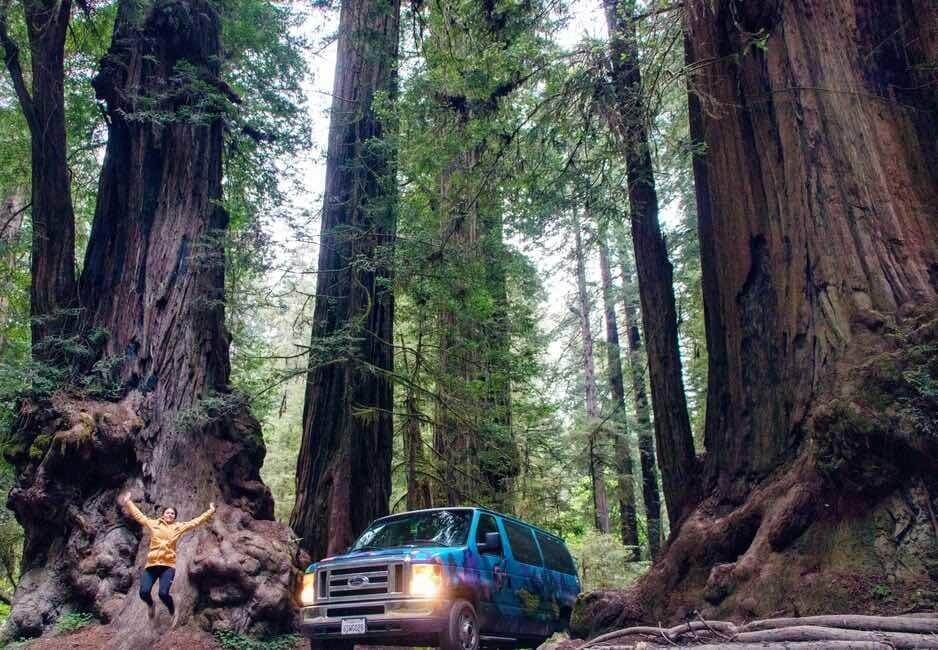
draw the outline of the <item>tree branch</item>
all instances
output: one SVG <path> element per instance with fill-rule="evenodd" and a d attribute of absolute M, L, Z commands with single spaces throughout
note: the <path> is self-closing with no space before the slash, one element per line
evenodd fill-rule
<path fill-rule="evenodd" d="M 8 13 L 10 0 L 1 0 L 0 5 L 0 43 L 3 47 L 6 66 L 8 70 L 23 113 L 27 121 L 31 132 L 36 132 L 36 118 L 32 99 L 27 89 L 22 70 L 19 57 L 19 47 L 9 35 L 8 24 Z"/>

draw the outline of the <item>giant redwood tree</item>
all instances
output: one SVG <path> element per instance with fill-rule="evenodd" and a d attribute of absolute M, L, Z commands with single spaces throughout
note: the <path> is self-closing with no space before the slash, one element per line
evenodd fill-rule
<path fill-rule="evenodd" d="M 147 511 L 174 504 L 183 518 L 193 516 L 214 499 L 220 509 L 212 524 L 181 542 L 177 572 L 177 606 L 181 620 L 204 627 L 271 632 L 291 628 L 294 548 L 288 527 L 273 522 L 273 502 L 258 473 L 265 451 L 257 422 L 229 385 L 229 341 L 224 325 L 224 256 L 221 245 L 228 218 L 221 206 L 225 110 L 236 98 L 221 77 L 220 19 L 209 0 L 120 1 L 111 45 L 93 85 L 107 115 L 108 137 L 98 191 L 97 207 L 80 284 L 80 335 L 97 361 L 81 381 L 23 399 L 7 455 L 18 471 L 8 502 L 24 529 L 23 573 L 4 632 L 5 638 L 39 634 L 65 611 L 89 611 L 112 626 L 114 644 L 135 648 L 157 640 L 166 621 L 151 622 L 134 591 L 146 551 L 141 531 L 120 516 L 115 496 L 126 488 Z M 58 185 L 40 178 L 33 194 L 58 192 Z"/>
<path fill-rule="evenodd" d="M 317 292 L 303 420 L 303 432 L 297 474 L 296 502 L 290 524 L 302 539 L 301 543 L 316 559 L 344 550 L 373 519 L 387 513 L 389 507 L 393 421 L 393 389 L 389 375 L 393 370 L 393 298 L 390 266 L 396 215 L 394 161 L 387 125 L 379 116 L 375 100 L 382 92 L 386 98 L 395 93 L 400 9 L 399 0 L 344 0 L 341 10 L 319 253 Z"/>
<path fill-rule="evenodd" d="M 710 364 L 702 500 L 673 535 L 668 548 L 649 574 L 618 604 L 600 594 L 588 600 L 586 608 L 607 608 L 605 621 L 656 620 L 709 603 L 703 614 L 747 617 L 781 612 L 803 614 L 844 611 L 905 612 L 934 607 L 938 569 L 936 397 L 938 318 L 938 6 L 929 1 L 813 3 L 797 0 L 755 3 L 695 0 L 685 3 L 686 39 L 692 91 L 690 106 L 692 134 L 705 146 L 694 162 Z"/>
<path fill-rule="evenodd" d="M 539 3 L 479 3 L 432 3 L 425 11 L 431 32 L 424 49 L 433 77 L 444 81 L 435 96 L 437 128 L 447 154 L 439 171 L 440 247 L 430 257 L 439 264 L 446 284 L 439 288 L 443 298 L 439 316 L 440 331 L 434 436 L 434 450 L 441 480 L 436 485 L 436 501 L 450 505 L 481 503 L 509 512 L 512 508 L 513 481 L 520 474 L 520 455 L 512 423 L 512 327 L 507 283 L 510 254 L 504 239 L 504 198 L 499 190 L 495 168 L 507 138 L 494 127 L 506 113 L 514 95 L 532 73 L 526 39 L 534 32 Z"/>

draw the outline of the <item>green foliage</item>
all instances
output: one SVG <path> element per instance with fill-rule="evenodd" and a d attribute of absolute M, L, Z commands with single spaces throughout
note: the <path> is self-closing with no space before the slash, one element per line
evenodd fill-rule
<path fill-rule="evenodd" d="M 876 599 L 882 601 L 892 600 L 893 596 L 892 590 L 888 585 L 882 584 L 875 584 L 871 590 L 871 595 Z"/>
<path fill-rule="evenodd" d="M 66 634 L 71 633 L 90 625 L 97 623 L 97 619 L 92 614 L 84 612 L 70 612 L 59 617 L 56 622 L 56 628 L 58 632 Z"/>
<path fill-rule="evenodd" d="M 628 588 L 650 565 L 646 562 L 628 562 L 629 550 L 614 535 L 601 533 L 591 530 L 578 540 L 569 545 L 571 553 L 576 561 L 584 592 L 602 588 Z"/>
<path fill-rule="evenodd" d="M 292 650 L 299 645 L 301 638 L 297 635 L 285 635 L 261 639 L 256 639 L 247 635 L 228 630 L 215 631 L 215 637 L 221 647 L 225 650 Z"/>
<path fill-rule="evenodd" d="M 203 397 L 189 408 L 178 412 L 175 418 L 175 426 L 182 431 L 197 431 L 219 421 L 232 416 L 242 410 L 245 404 L 246 396 L 233 391 L 232 393 L 212 393 Z"/>

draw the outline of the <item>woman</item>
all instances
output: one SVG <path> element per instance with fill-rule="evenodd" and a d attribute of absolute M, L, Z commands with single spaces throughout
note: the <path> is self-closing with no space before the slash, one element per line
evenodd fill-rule
<path fill-rule="evenodd" d="M 154 605 L 151 595 L 154 582 L 159 581 L 158 596 L 171 614 L 175 614 L 174 604 L 169 592 L 175 575 L 176 545 L 181 536 L 190 530 L 208 521 L 213 515 L 216 509 L 214 503 L 210 503 L 208 510 L 194 519 L 176 524 L 177 511 L 172 507 L 165 508 L 158 519 L 147 518 L 130 499 L 129 494 L 125 492 L 118 497 L 118 504 L 150 534 L 149 548 L 146 565 L 140 579 L 139 597 L 147 604 L 150 616 L 154 616 Z"/>

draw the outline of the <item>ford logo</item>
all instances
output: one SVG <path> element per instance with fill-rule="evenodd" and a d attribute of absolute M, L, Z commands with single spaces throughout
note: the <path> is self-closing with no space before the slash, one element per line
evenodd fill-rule
<path fill-rule="evenodd" d="M 352 587 L 359 587 L 364 586 L 369 584 L 369 578 L 366 576 L 356 576 L 349 579 L 348 584 Z"/>

